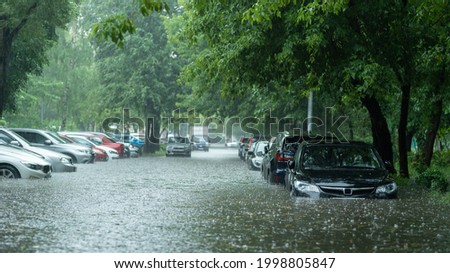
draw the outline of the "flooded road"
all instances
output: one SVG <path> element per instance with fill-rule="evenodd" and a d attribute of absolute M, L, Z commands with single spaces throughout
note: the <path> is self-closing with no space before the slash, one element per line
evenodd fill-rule
<path fill-rule="evenodd" d="M 264 181 L 259 172 L 249 170 L 238 157 L 235 149 L 212 148 L 209 152 L 196 151 L 192 153 L 192 158 L 145 157 L 79 166 L 76 173 L 56 173 L 50 180 L 0 180 L 0 252 L 165 252 L 177 253 L 192 252 L 431 252 L 450 252 L 450 227 L 449 206 L 436 204 L 400 190 L 398 200 L 315 200 L 292 198 L 282 186 L 269 184 Z"/>

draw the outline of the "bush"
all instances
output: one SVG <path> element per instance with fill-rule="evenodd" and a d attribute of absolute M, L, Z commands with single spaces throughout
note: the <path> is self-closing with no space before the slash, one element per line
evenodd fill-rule
<path fill-rule="evenodd" d="M 429 168 L 418 176 L 416 180 L 417 184 L 427 189 L 431 189 L 432 191 L 436 191 L 441 193 L 445 193 L 447 190 L 449 183 L 446 179 L 443 173 L 438 170 Z"/>
<path fill-rule="evenodd" d="M 445 150 L 443 151 L 435 151 L 433 155 L 433 164 L 435 164 L 438 166 L 449 166 L 450 164 L 450 150 Z"/>

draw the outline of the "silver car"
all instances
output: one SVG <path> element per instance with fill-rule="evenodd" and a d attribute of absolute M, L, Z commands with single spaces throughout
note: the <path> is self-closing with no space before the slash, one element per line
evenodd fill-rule
<path fill-rule="evenodd" d="M 191 157 L 191 153 L 192 147 L 191 149 L 191 144 L 188 138 L 182 137 L 169 137 L 168 142 L 166 149 L 166 156 L 182 155 L 185 156 Z"/>
<path fill-rule="evenodd" d="M 53 172 L 75 172 L 78 168 L 73 164 L 71 156 L 66 155 L 61 153 L 38 147 L 33 146 L 26 140 L 19 135 L 12 131 L 5 128 L 0 128 L 0 139 L 11 145 L 15 145 L 29 151 L 31 151 L 43 156 L 46 160 L 50 162 L 52 165 Z"/>
<path fill-rule="evenodd" d="M 63 140 L 55 133 L 49 131 L 34 129 L 10 128 L 10 130 L 18 134 L 31 143 L 32 146 L 37 147 L 43 148 L 65 154 L 71 157 L 74 164 L 81 163 L 93 163 L 95 158 L 95 154 L 92 150 L 81 145 L 75 144 L 67 143 Z"/>
<path fill-rule="evenodd" d="M 51 177 L 52 172 L 52 168 L 51 163 L 46 160 L 42 157 L 36 154 L 15 146 L 7 145 L 0 143 L 0 178 L 24 178 L 29 179 L 33 178 L 38 179 L 47 178 Z"/>

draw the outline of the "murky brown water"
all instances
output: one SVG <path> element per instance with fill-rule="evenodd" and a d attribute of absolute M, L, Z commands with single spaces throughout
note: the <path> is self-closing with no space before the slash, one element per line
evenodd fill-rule
<path fill-rule="evenodd" d="M 192 158 L 156 158 L 152 157 L 120 160 L 90 165 L 80 165 L 77 173 L 57 173 L 49 180 L 32 181 L 28 180 L 11 181 L 5 180 L 0 181 L 0 252 L 248 252 L 450 252 L 450 229 L 449 206 L 434 204 L 428 200 L 400 191 L 399 200 L 315 200 L 292 198 L 283 187 L 265 183 L 258 172 L 249 170 L 238 157 L 236 150 L 211 149 L 209 153 L 200 151 L 194 152 Z"/>

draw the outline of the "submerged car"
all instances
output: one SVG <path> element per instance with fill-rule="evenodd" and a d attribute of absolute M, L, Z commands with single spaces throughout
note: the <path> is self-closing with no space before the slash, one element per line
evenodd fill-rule
<path fill-rule="evenodd" d="M 78 168 L 73 164 L 71 156 L 66 155 L 61 153 L 38 147 L 33 146 L 26 140 L 19 135 L 10 130 L 6 128 L 0 128 L 0 140 L 2 140 L 8 144 L 17 146 L 22 148 L 26 150 L 34 152 L 42 156 L 51 163 L 53 172 L 75 172 Z"/>
<path fill-rule="evenodd" d="M 56 133 L 44 130 L 33 129 L 23 128 L 11 128 L 9 129 L 22 137 L 28 141 L 34 147 L 38 147 L 54 151 L 70 156 L 74 164 L 87 163 L 94 163 L 95 156 L 92 150 L 81 145 L 68 143 L 64 140 Z"/>
<path fill-rule="evenodd" d="M 251 170 L 260 170 L 261 168 L 263 157 L 264 156 L 265 148 L 269 145 L 269 141 L 259 141 L 255 143 L 254 143 L 253 147 L 247 152 L 247 160 L 248 168 Z"/>
<path fill-rule="evenodd" d="M 397 197 L 397 185 L 389 175 L 389 171 L 376 150 L 372 145 L 361 142 L 335 143 L 323 142 L 305 142 L 300 144 L 294 157 L 289 163 L 290 174 L 287 188 L 293 196 L 310 197 L 343 198 L 374 198 L 393 199 Z"/>
<path fill-rule="evenodd" d="M 202 150 L 206 152 L 210 151 L 209 150 L 209 143 L 207 140 L 206 142 L 207 136 L 193 136 L 192 139 L 192 150 Z"/>
<path fill-rule="evenodd" d="M 168 142 L 166 149 L 166 156 L 171 156 L 178 155 L 191 157 L 191 144 L 188 138 L 184 137 L 169 137 Z"/>
<path fill-rule="evenodd" d="M 50 178 L 52 173 L 52 167 L 50 162 L 46 160 L 41 156 L 33 152 L 15 146 L 9 145 L 2 141 L 0 143 L 0 178 L 14 178 L 35 179 Z"/>

